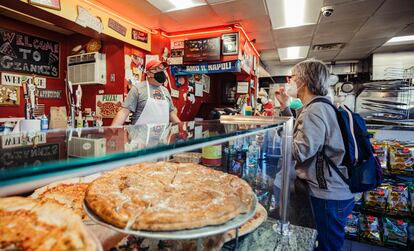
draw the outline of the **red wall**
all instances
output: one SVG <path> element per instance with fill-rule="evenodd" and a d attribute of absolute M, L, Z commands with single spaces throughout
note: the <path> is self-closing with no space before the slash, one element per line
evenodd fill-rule
<path fill-rule="evenodd" d="M 125 51 L 132 48 L 139 51 L 143 54 L 158 54 L 161 59 L 164 48 L 170 49 L 170 39 L 160 35 L 153 35 L 151 52 L 145 51 L 111 38 L 106 38 L 102 43 L 101 53 L 106 54 L 107 64 L 107 85 L 83 85 L 82 111 L 86 108 L 91 108 L 95 112 L 96 95 L 103 94 L 126 94 L 124 55 Z M 72 48 L 78 45 L 83 45 L 89 41 L 89 37 L 78 34 L 67 36 L 4 17 L 0 17 L 0 27 L 45 38 L 61 42 L 60 69 L 60 78 L 56 79 L 50 78 L 47 79 L 47 89 L 63 90 L 63 96 L 61 100 L 51 99 L 39 99 L 39 104 L 45 104 L 46 113 L 49 113 L 50 106 L 62 106 L 67 105 L 65 91 L 64 79 L 66 75 L 66 58 L 70 53 Z M 177 109 L 179 118 L 183 120 L 192 120 L 197 116 L 207 118 L 210 111 L 215 107 L 221 107 L 222 88 L 220 84 L 224 79 L 236 79 L 236 81 L 248 81 L 252 76 L 245 73 L 227 74 L 210 74 L 210 93 L 203 93 L 203 97 L 196 97 L 196 101 L 194 105 L 189 101 L 184 99 L 183 95 L 187 93 L 188 89 L 188 81 L 182 86 L 178 88 L 175 82 L 175 78 L 170 74 L 171 87 L 179 91 L 180 95 L 179 98 L 173 98 L 173 102 Z M 4 106 L 0 107 L 0 118 L 9 117 L 24 117 L 24 100 L 22 94 L 20 107 L 8 107 Z M 178 38 L 181 40 L 220 36 L 223 34 L 219 32 L 206 35 L 202 35 L 183 37 Z M 230 56 L 222 56 L 221 61 L 235 60 L 239 58 L 238 54 Z M 242 50 L 245 39 L 240 33 L 240 51 Z M 113 119 L 104 119 L 104 125 L 109 125 Z M 110 74 L 115 74 L 115 81 L 110 82 Z"/>
<path fill-rule="evenodd" d="M 124 94 L 124 43 L 114 39 L 110 39 L 108 40 L 102 41 L 102 47 L 100 52 L 106 54 L 107 81 L 105 85 L 82 85 L 82 112 L 87 108 L 92 108 L 92 112 L 96 110 L 96 95 L 100 95 L 99 91 L 104 92 L 100 94 Z M 77 45 L 82 45 L 88 42 L 90 38 L 82 35 L 76 34 L 68 37 L 68 53 L 70 53 L 71 49 Z M 104 125 L 110 125 L 113 119 L 103 119 Z M 110 81 L 110 74 L 115 74 L 115 81 L 113 82 Z"/>
<path fill-rule="evenodd" d="M 171 87 L 178 90 L 180 94 L 179 99 L 173 97 L 173 102 L 177 109 L 179 118 L 184 121 L 193 120 L 196 116 L 207 119 L 211 110 L 216 107 L 222 107 L 222 88 L 221 84 L 223 80 L 246 81 L 250 81 L 252 76 L 243 72 L 240 73 L 209 74 L 210 80 L 210 93 L 203 93 L 203 97 L 196 97 L 195 103 L 193 104 L 188 100 L 184 100 L 183 96 L 188 90 L 188 83 L 187 78 L 184 85 L 180 87 L 176 87 L 175 79 L 170 73 Z M 210 37 L 220 37 L 224 33 L 219 32 L 213 33 L 198 35 L 193 35 L 170 39 L 179 40 L 196 39 Z M 221 56 L 221 61 L 239 60 L 239 55 L 230 55 L 228 56 Z M 240 32 L 240 38 L 239 49 L 240 55 L 246 40 Z M 162 45 L 170 49 L 170 40 L 164 39 Z M 157 52 L 162 50 L 164 48 L 156 48 Z M 258 79 L 254 77 L 256 83 Z M 159 45 L 156 41 L 155 44 Z M 254 92 L 254 90 L 250 90 Z"/>
<path fill-rule="evenodd" d="M 21 22 L 8 18 L 4 16 L 0 16 L 0 28 L 11 30 L 36 36 L 51 40 L 60 42 L 60 74 L 59 78 L 47 78 L 46 85 L 47 89 L 54 90 L 63 90 L 62 99 L 43 99 L 39 98 L 39 104 L 45 104 L 45 110 L 47 116 L 50 110 L 50 106 L 64 106 L 66 103 L 66 97 L 65 92 L 64 81 L 66 69 L 66 65 L 67 49 L 66 38 L 64 35 L 46 30 L 36 26 Z M 20 87 L 20 106 L 0 106 L 0 118 L 15 117 L 24 117 L 24 100 L 23 91 Z"/>

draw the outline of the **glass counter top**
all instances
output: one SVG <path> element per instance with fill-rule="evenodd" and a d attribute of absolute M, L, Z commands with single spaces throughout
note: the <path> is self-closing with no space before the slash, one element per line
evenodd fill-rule
<path fill-rule="evenodd" d="M 118 166 L 162 158 L 175 153 L 194 150 L 209 145 L 223 143 L 236 138 L 254 134 L 274 128 L 280 127 L 288 119 L 284 118 L 277 118 L 261 120 L 255 119 L 251 121 L 244 119 L 238 121 L 233 118 L 227 122 L 218 120 L 208 121 L 192 121 L 173 124 L 142 125 L 115 127 L 86 128 L 57 130 L 53 130 L 42 132 L 7 134 L 0 135 L 0 186 L 5 186 L 33 179 L 34 176 L 45 177 L 55 174 L 63 175 L 81 170 L 80 174 L 89 174 L 112 169 Z"/>

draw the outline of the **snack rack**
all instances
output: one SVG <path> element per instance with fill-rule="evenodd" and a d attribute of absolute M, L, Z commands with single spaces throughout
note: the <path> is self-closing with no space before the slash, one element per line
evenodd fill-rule
<path fill-rule="evenodd" d="M 414 166 L 412 162 L 413 154 L 412 150 L 414 149 L 412 143 L 403 141 L 411 141 L 414 137 L 414 132 L 406 131 L 395 131 L 396 134 L 390 133 L 385 130 L 374 131 L 374 137 L 378 136 L 373 142 L 374 149 L 380 160 L 384 175 L 384 180 L 382 185 L 371 191 L 355 195 L 355 203 L 354 212 L 348 216 L 346 231 L 348 239 L 371 243 L 376 245 L 397 248 L 401 250 L 408 250 L 414 247 Z M 404 128 L 408 131 L 412 128 Z"/>

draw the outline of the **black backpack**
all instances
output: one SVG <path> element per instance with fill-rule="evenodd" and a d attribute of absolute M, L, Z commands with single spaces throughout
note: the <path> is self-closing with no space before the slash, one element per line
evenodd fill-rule
<path fill-rule="evenodd" d="M 313 103 L 319 102 L 329 104 L 335 111 L 345 147 L 345 155 L 342 162 L 343 166 L 347 167 L 348 177 L 347 179 L 333 162 L 323 151 L 322 155 L 328 164 L 341 178 L 349 186 L 351 193 L 363 192 L 371 190 L 377 187 L 382 183 L 383 175 L 381 166 L 379 160 L 374 154 L 374 150 L 370 141 L 364 119 L 357 113 L 352 112 L 348 107 L 342 106 L 338 108 L 325 98 L 316 98 L 310 102 Z"/>

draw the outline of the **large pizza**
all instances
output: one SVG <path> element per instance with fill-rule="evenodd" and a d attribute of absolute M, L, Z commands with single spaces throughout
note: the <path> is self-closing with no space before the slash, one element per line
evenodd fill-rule
<path fill-rule="evenodd" d="M 106 173 L 91 183 L 86 192 L 85 200 L 89 208 L 104 221 L 121 228 L 129 228 L 137 230 L 164 231 L 197 228 L 209 225 L 215 225 L 224 223 L 240 214 L 248 212 L 253 207 L 253 192 L 249 185 L 241 179 L 235 176 L 201 166 L 197 164 L 185 163 L 157 162 L 159 163 L 146 163 L 125 167 Z"/>
<path fill-rule="evenodd" d="M 43 202 L 50 202 L 57 203 L 65 207 L 70 209 L 81 217 L 83 221 L 89 220 L 83 208 L 83 203 L 85 195 L 86 190 L 90 182 L 100 175 L 100 174 L 84 177 L 80 177 L 56 182 L 40 188 L 34 191 L 34 192 L 30 197 Z"/>
<path fill-rule="evenodd" d="M 83 251 L 96 250 L 97 246 L 83 224 L 79 216 L 75 214 L 70 210 L 63 207 L 55 203 L 44 202 L 40 202 L 30 198 L 16 197 L 0 198 L 0 250 L 34 250 L 32 251 L 55 250 L 76 250 Z"/>

